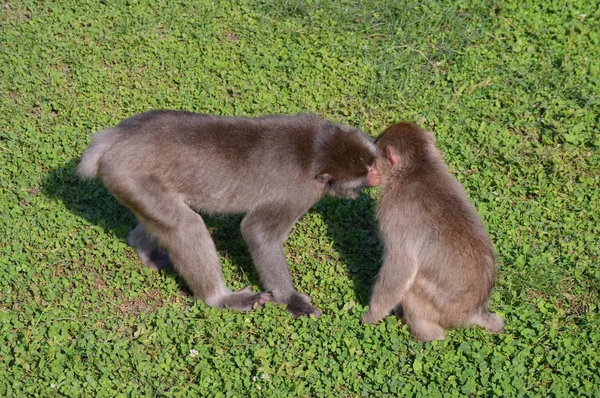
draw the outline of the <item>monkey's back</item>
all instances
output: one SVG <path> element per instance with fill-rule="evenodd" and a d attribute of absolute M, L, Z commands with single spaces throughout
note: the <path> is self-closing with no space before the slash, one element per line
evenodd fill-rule
<path fill-rule="evenodd" d="M 449 173 L 442 164 L 431 164 L 417 171 L 395 173 L 383 189 L 377 210 L 379 223 L 385 242 L 387 256 L 386 261 L 394 261 L 394 256 L 399 259 L 407 257 L 419 267 L 412 288 L 420 297 L 429 297 L 435 305 L 451 318 L 455 313 L 459 319 L 460 314 L 471 311 L 485 303 L 495 280 L 494 255 L 490 239 L 476 210 L 467 197 L 462 187 Z M 452 324 L 454 319 L 448 319 L 440 323 Z"/>
<path fill-rule="evenodd" d="M 100 158 L 99 175 L 109 190 L 120 190 L 133 180 L 140 184 L 154 185 L 158 189 L 178 192 L 189 205 L 207 212 L 224 213 L 242 212 L 255 204 L 261 204 L 267 197 L 272 202 L 284 201 L 297 197 L 306 198 L 309 206 L 322 195 L 323 189 L 312 177 L 312 168 L 314 137 L 323 126 L 325 121 L 313 115 L 302 114 L 293 116 L 270 116 L 258 118 L 220 117 L 181 111 L 152 111 L 126 119 L 109 133 L 119 136 L 115 143 Z M 307 196 L 307 187 L 313 194 Z"/>

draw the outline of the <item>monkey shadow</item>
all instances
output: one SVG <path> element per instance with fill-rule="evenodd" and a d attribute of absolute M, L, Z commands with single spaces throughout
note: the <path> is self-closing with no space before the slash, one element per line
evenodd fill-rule
<path fill-rule="evenodd" d="M 347 268 L 347 273 L 353 282 L 356 302 L 364 306 L 368 304 L 372 287 L 380 268 L 383 250 L 378 237 L 375 214 L 376 201 L 367 194 L 363 193 L 358 199 L 348 200 L 331 197 L 326 197 L 313 207 L 313 211 L 320 213 L 327 226 L 327 233 L 333 242 L 333 248 L 340 254 L 340 259 Z"/>
<path fill-rule="evenodd" d="M 106 233 L 117 237 L 126 242 L 128 234 L 138 224 L 135 216 L 109 193 L 99 181 L 82 181 L 74 172 L 79 161 L 71 160 L 68 163 L 51 171 L 47 176 L 42 189 L 43 193 L 48 196 L 62 201 L 69 211 L 82 217 L 90 222 L 103 228 Z M 244 274 L 252 285 L 260 285 L 258 276 L 239 230 L 241 215 L 227 216 L 208 216 L 202 215 L 204 221 L 213 238 L 220 255 L 234 267 L 233 273 L 237 269 Z M 190 296 L 193 296 L 184 280 L 172 269 L 167 268 L 160 271 L 177 280 L 180 289 Z"/>

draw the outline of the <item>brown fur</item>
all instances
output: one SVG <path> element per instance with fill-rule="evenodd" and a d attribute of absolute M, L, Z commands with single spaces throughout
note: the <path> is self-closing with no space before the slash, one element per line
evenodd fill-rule
<path fill-rule="evenodd" d="M 241 230 L 264 287 L 278 302 L 285 303 L 289 311 L 296 316 L 320 315 L 320 311 L 310 304 L 310 298 L 296 291 L 291 280 L 282 245 L 296 220 L 325 194 L 356 198 L 363 186 L 379 184 L 379 174 L 374 164 L 376 152 L 372 140 L 359 130 L 331 123 L 314 115 L 272 116 L 258 118 L 218 117 L 179 111 L 152 111 L 124 120 L 116 127 L 98 134 L 85 152 L 78 167 L 78 174 L 84 178 L 100 178 L 110 192 L 135 214 L 140 223 L 130 234 L 129 241 L 146 267 L 158 269 L 173 265 L 185 280 L 195 296 L 213 306 L 249 310 L 256 304 L 261 306 L 272 298 L 268 293 L 254 293 L 248 289 L 231 293 L 222 280 L 220 261 L 207 229 L 198 211 L 221 214 L 246 213 L 241 225 Z"/>
<path fill-rule="evenodd" d="M 495 279 L 495 263 L 492 245 L 479 216 L 460 185 L 449 173 L 431 135 L 414 124 L 398 123 L 385 130 L 376 141 L 380 156 L 377 162 L 382 175 L 382 193 L 377 209 L 377 216 L 385 253 L 384 261 L 372 294 L 369 312 L 362 318 L 365 323 L 376 322 L 388 315 L 393 308 L 400 305 L 409 330 L 417 339 L 425 341 L 445 338 L 444 329 L 477 325 L 493 332 L 503 332 L 504 320 L 488 312 L 486 304 Z"/>

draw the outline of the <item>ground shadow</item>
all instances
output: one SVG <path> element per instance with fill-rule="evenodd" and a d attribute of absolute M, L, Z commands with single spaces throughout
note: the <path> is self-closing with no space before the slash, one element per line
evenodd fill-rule
<path fill-rule="evenodd" d="M 313 211 L 320 213 L 327 226 L 327 232 L 333 242 L 334 248 L 340 255 L 340 259 L 346 266 L 348 275 L 353 281 L 356 301 L 364 306 L 368 303 L 372 286 L 375 280 L 381 264 L 382 250 L 378 237 L 375 216 L 375 200 L 364 192 L 358 199 L 348 200 L 330 197 L 326 197 L 314 206 Z"/>
<path fill-rule="evenodd" d="M 312 211 L 321 213 L 335 248 L 340 254 L 341 260 L 346 264 L 349 276 L 354 282 L 356 301 L 363 305 L 367 304 L 371 286 L 379 267 L 381 256 L 374 219 L 374 200 L 364 193 L 360 198 L 353 201 L 327 197 L 323 199 L 313 207 Z M 74 174 L 77 163 L 74 159 L 61 167 L 54 169 L 47 177 L 43 189 L 46 195 L 61 200 L 70 211 L 103 228 L 109 234 L 115 235 L 124 241 L 138 222 L 128 209 L 122 205 L 97 181 L 83 181 Z M 207 217 L 203 215 L 206 224 L 214 240 L 220 255 L 226 258 L 235 267 L 239 267 L 252 285 L 260 285 L 259 278 L 239 229 L 242 216 L 215 216 Z M 185 282 L 171 269 L 160 270 L 176 279 L 181 289 L 190 294 Z"/>

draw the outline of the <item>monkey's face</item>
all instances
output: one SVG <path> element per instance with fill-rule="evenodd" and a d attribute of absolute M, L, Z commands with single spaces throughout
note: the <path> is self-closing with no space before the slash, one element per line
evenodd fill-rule
<path fill-rule="evenodd" d="M 320 172 L 316 177 L 317 181 L 325 184 L 325 191 L 328 195 L 354 199 L 358 197 L 362 188 L 379 185 L 381 181 L 381 175 L 376 164 L 376 148 L 371 139 L 358 130 L 350 129 L 343 129 L 336 126 L 327 136 L 325 141 L 319 149 L 317 155 Z"/>
<path fill-rule="evenodd" d="M 332 180 L 327 183 L 326 190 L 328 195 L 351 199 L 355 199 L 359 197 L 362 189 L 363 188 L 371 186 L 376 186 L 380 184 L 381 177 L 379 172 L 374 163 L 373 165 L 368 166 L 366 174 L 350 179 L 336 180 Z"/>
<path fill-rule="evenodd" d="M 331 174 L 327 173 L 320 175 L 320 181 L 326 183 L 326 191 L 328 195 L 352 199 L 358 198 L 362 188 L 381 185 L 381 174 L 377 166 L 374 154 L 366 153 L 362 156 L 350 157 L 345 160 L 338 163 L 336 168 L 332 170 Z M 325 179 L 321 178 L 325 175 Z"/>

